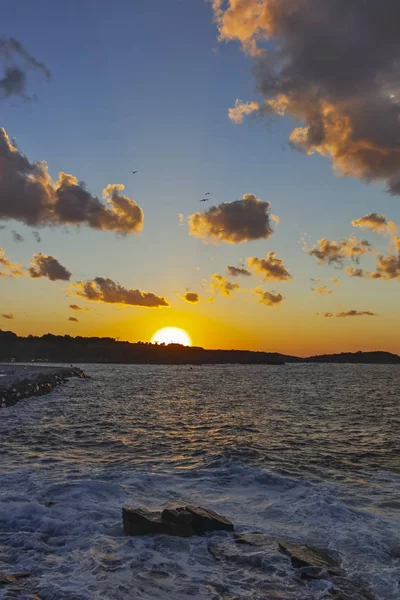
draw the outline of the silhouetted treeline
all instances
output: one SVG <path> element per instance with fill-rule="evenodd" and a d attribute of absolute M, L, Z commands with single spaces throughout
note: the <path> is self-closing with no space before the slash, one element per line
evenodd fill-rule
<path fill-rule="evenodd" d="M 230 363 L 253 364 L 284 364 L 284 360 L 282 355 L 272 353 L 235 350 L 206 350 L 200 347 L 188 347 L 177 344 L 161 345 L 140 342 L 134 343 L 117 341 L 112 338 L 58 336 L 50 334 L 46 334 L 40 337 L 35 336 L 19 337 L 13 332 L 0 330 L 0 360 L 7 361 L 13 359 L 17 361 L 29 362 L 33 360 L 39 360 L 55 362 L 81 363 L 162 364 L 219 364 Z"/>
<path fill-rule="evenodd" d="M 177 344 L 161 345 L 141 342 L 137 343 L 121 342 L 112 338 L 59 336 L 48 334 L 39 337 L 35 336 L 19 337 L 14 332 L 0 330 L 0 361 L 14 360 L 22 362 L 39 361 L 37 360 L 65 363 L 110 363 L 133 364 L 223 364 L 227 363 L 252 364 L 283 364 L 288 362 L 339 363 L 369 363 L 400 364 L 400 356 L 386 352 L 364 352 L 333 354 L 302 358 L 275 353 L 240 350 L 209 350 L 199 347 L 188 347 Z"/>

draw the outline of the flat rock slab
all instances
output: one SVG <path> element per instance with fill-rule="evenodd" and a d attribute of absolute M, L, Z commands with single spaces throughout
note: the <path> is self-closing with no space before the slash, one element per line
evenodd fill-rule
<path fill-rule="evenodd" d="M 31 366 L 8 364 L 0 364 L 0 408 L 5 408 L 13 405 L 24 398 L 46 394 L 52 391 L 55 387 L 64 383 L 71 377 L 78 377 L 82 378 L 86 376 L 81 369 L 74 367 L 65 367 Z"/>
<path fill-rule="evenodd" d="M 224 517 L 209 509 L 189 505 L 184 507 L 178 507 L 174 509 L 165 509 L 162 511 L 149 511 L 145 509 L 137 509 L 124 506 L 122 510 L 124 530 L 127 535 L 136 536 L 162 534 L 184 537 L 189 537 L 195 535 L 201 535 L 208 532 L 215 531 L 233 531 L 234 527 L 231 521 Z"/>
<path fill-rule="evenodd" d="M 278 543 L 280 551 L 282 552 L 290 557 L 293 567 L 298 569 L 311 568 L 317 569 L 321 571 L 326 571 L 331 574 L 340 575 L 341 571 L 340 565 L 337 559 L 331 554 L 328 551 L 312 547 L 308 545 L 303 545 L 291 542 L 283 541 L 279 541 Z"/>

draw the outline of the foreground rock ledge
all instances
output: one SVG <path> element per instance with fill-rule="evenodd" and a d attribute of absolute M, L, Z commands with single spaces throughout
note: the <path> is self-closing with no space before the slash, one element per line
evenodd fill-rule
<path fill-rule="evenodd" d="M 138 508 L 123 507 L 122 512 L 124 529 L 126 534 L 132 536 L 138 536 L 159 534 L 163 534 L 184 537 L 188 537 L 214 531 L 233 531 L 234 527 L 231 521 L 211 510 L 195 506 L 190 505 L 173 509 L 168 508 L 161 511 L 150 511 Z"/>
<path fill-rule="evenodd" d="M 81 369 L 74 367 L 59 367 L 37 366 L 11 365 L 0 364 L 0 408 L 5 408 L 13 405 L 25 398 L 43 395 L 49 393 L 56 387 L 65 383 L 69 378 L 74 377 L 84 378 L 87 377 Z"/>

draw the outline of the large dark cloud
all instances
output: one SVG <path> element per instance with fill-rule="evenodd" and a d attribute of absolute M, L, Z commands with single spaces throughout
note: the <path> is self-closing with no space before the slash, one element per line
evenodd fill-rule
<path fill-rule="evenodd" d="M 143 212 L 136 202 L 121 193 L 124 188 L 121 184 L 108 185 L 102 192 L 108 206 L 90 193 L 74 176 L 60 172 L 58 181 L 54 182 L 49 175 L 45 162 L 30 162 L 10 140 L 5 130 L 0 128 L 0 219 L 7 220 L 14 219 L 29 225 L 86 225 L 95 229 L 112 231 L 123 234 L 140 232 L 143 226 Z"/>
<path fill-rule="evenodd" d="M 29 274 L 31 278 L 37 278 L 46 277 L 52 281 L 62 280 L 65 281 L 69 281 L 71 277 L 71 272 L 66 269 L 55 257 L 46 255 L 42 253 L 39 253 L 34 255 L 30 262 L 32 266 L 29 269 Z"/>
<path fill-rule="evenodd" d="M 352 236 L 351 237 L 337 241 L 330 240 L 323 238 L 318 241 L 308 253 L 311 256 L 315 256 L 320 263 L 334 264 L 338 266 L 343 266 L 344 260 L 350 259 L 358 263 L 360 256 L 372 252 L 373 247 L 366 239 L 358 240 Z"/>
<path fill-rule="evenodd" d="M 399 89 L 400 67 L 400 2 L 395 0 L 280 0 L 213 0 L 213 7 L 222 40 L 238 40 L 245 51 L 254 57 L 254 71 L 258 88 L 268 109 L 280 115 L 289 114 L 302 124 L 291 133 L 291 141 L 297 147 L 309 153 L 317 152 L 330 157 L 335 171 L 347 176 L 354 176 L 368 181 L 385 180 L 390 194 L 400 194 L 400 100 Z M 246 108 L 232 113 L 240 118 L 258 107 L 246 104 Z"/>
<path fill-rule="evenodd" d="M 149 292 L 143 292 L 137 289 L 127 289 L 108 278 L 96 277 L 94 280 L 80 281 L 70 287 L 70 293 L 84 298 L 88 300 L 106 303 L 131 305 L 132 306 L 140 306 L 153 308 L 162 307 L 168 307 L 169 304 L 164 297 L 161 297 Z"/>
<path fill-rule="evenodd" d="M 29 96 L 26 90 L 27 72 L 33 70 L 40 72 L 49 80 L 51 78 L 51 74 L 45 64 L 36 60 L 22 45 L 22 44 L 13 38 L 0 38 L 0 60 L 3 64 L 5 69 L 4 75 L 0 80 L 0 99 L 4 99 L 13 96 L 20 96 L 26 101 L 32 100 L 34 97 Z"/>
<path fill-rule="evenodd" d="M 286 281 L 292 279 L 292 275 L 289 273 L 282 260 L 277 258 L 275 253 L 270 251 L 266 258 L 251 257 L 247 259 L 248 265 L 255 273 L 262 275 L 263 279 L 265 280 Z"/>
<path fill-rule="evenodd" d="M 235 244 L 258 239 L 267 239 L 273 232 L 271 225 L 272 216 L 269 211 L 270 203 L 259 199 L 252 194 L 245 194 L 242 199 L 213 206 L 203 213 L 198 212 L 189 216 L 189 233 L 197 237 Z"/>

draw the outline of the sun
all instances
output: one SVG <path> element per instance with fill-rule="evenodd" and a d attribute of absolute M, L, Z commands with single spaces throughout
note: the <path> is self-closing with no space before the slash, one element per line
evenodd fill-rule
<path fill-rule="evenodd" d="M 153 335 L 151 339 L 151 343 L 163 344 L 180 344 L 186 346 L 191 346 L 192 344 L 191 339 L 187 333 L 187 332 L 182 329 L 174 327 L 166 327 L 159 330 Z"/>

